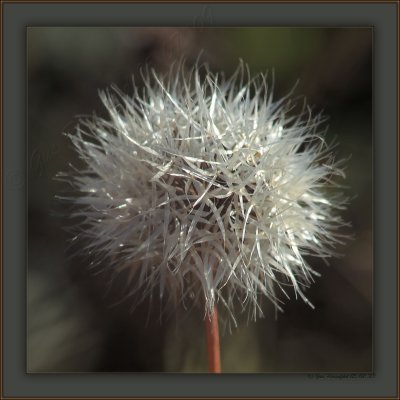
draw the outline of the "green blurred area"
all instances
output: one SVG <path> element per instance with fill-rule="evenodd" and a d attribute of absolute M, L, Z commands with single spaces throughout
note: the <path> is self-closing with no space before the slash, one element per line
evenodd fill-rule
<path fill-rule="evenodd" d="M 234 44 L 230 50 L 229 58 L 241 58 L 250 65 L 253 72 L 263 71 L 267 68 L 273 68 L 279 75 L 279 79 L 289 79 L 293 81 L 299 78 L 296 73 L 307 61 L 318 54 L 324 42 L 324 37 L 327 30 L 316 28 L 260 28 L 224 29 L 227 41 Z"/>
<path fill-rule="evenodd" d="M 248 63 L 251 73 L 268 71 L 273 75 L 276 98 L 288 93 L 299 80 L 295 93 L 306 97 L 314 112 L 329 116 L 328 141 L 336 139 L 339 159 L 351 156 L 347 163 L 346 192 L 352 199 L 344 218 L 351 222 L 354 239 L 338 250 L 344 255 L 332 261 L 329 268 L 315 260 L 314 266 L 322 275 L 307 294 L 317 309 L 313 311 L 300 300 L 287 301 L 284 313 L 275 318 L 273 307 L 265 303 L 265 319 L 247 323 L 245 315 L 238 317 L 238 327 L 221 336 L 224 372 L 368 372 L 372 370 L 372 291 L 373 283 L 372 242 L 372 153 L 372 30 L 365 28 L 203 28 L 107 28 L 29 27 L 27 40 L 28 102 L 28 192 L 29 209 L 28 234 L 28 371 L 131 371 L 206 372 L 207 367 L 201 314 L 196 311 L 170 310 L 160 324 L 160 304 L 144 303 L 133 310 L 130 301 L 119 302 L 125 283 L 122 276 L 110 286 L 108 273 L 93 276 L 87 269 L 87 260 L 79 256 L 71 258 L 67 245 L 69 237 L 63 228 L 71 223 L 54 197 L 67 189 L 53 179 L 57 172 L 69 170 L 69 163 L 82 166 L 62 132 L 72 132 L 80 115 L 105 115 L 97 92 L 114 83 L 128 93 L 132 93 L 132 74 L 140 86 L 139 70 L 148 64 L 161 72 L 167 70 L 173 62 L 185 57 L 189 66 L 198 60 L 207 62 L 212 70 L 230 73 L 237 67 L 240 58 Z"/>

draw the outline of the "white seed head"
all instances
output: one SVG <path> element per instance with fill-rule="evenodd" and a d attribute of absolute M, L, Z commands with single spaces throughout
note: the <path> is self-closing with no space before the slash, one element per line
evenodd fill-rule
<path fill-rule="evenodd" d="M 291 291 L 311 305 L 303 292 L 317 274 L 306 261 L 305 256 L 331 257 L 340 238 L 338 230 L 344 223 L 337 212 L 346 203 L 340 193 L 331 195 L 329 189 L 335 188 L 334 175 L 343 175 L 342 163 L 334 161 L 331 146 L 327 145 L 320 130 L 321 118 L 312 117 L 308 108 L 304 108 L 300 116 L 292 116 L 289 96 L 274 102 L 264 74 L 251 79 L 243 63 L 230 79 L 211 73 L 207 67 L 195 67 L 188 74 L 182 64 L 163 78 L 152 72 L 143 75 L 145 88 L 142 92 L 136 89 L 132 96 L 125 95 L 115 88 L 99 94 L 109 114 L 107 119 L 96 117 L 82 121 L 75 134 L 68 135 L 86 166 L 67 178 L 80 193 L 72 199 L 80 208 L 70 215 L 80 217 L 77 236 L 88 239 L 85 251 L 90 253 L 92 263 L 106 265 L 124 274 L 132 294 L 139 291 L 144 297 L 156 292 L 177 304 L 189 299 L 204 306 L 204 311 L 210 313 L 215 302 L 225 305 L 234 320 L 233 307 L 236 302 L 249 310 L 252 318 L 262 315 L 260 300 L 264 295 L 281 310 L 282 293 L 288 297 Z"/>

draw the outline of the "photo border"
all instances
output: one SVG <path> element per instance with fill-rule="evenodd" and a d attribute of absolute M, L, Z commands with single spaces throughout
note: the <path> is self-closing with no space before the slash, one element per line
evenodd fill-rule
<path fill-rule="evenodd" d="M 1 299 L 1 398 L 20 398 L 43 397 L 60 398 L 173 397 L 216 396 L 225 397 L 336 398 L 351 397 L 374 398 L 398 398 L 399 390 L 397 373 L 398 369 L 398 264 L 397 239 L 398 229 L 398 140 L 397 106 L 398 102 L 398 25 L 399 5 L 398 1 L 352 2 L 217 2 L 106 2 L 102 1 L 82 2 L 76 0 L 68 2 L 43 1 L 39 2 L 5 1 L 1 3 L 1 153 L 2 161 L 1 184 L 1 218 L 2 222 L 1 261 L 2 294 Z M 30 26 L 78 26 L 84 26 L 284 26 L 315 26 L 346 27 L 369 26 L 374 28 L 373 61 L 374 211 L 374 374 L 165 374 L 106 373 L 96 374 L 26 374 L 26 289 L 25 285 L 27 236 L 26 157 L 26 28 Z"/>

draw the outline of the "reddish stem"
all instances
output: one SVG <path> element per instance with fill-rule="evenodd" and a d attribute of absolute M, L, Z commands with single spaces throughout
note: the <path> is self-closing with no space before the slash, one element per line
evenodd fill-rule
<path fill-rule="evenodd" d="M 219 338 L 218 318 L 218 314 L 216 305 L 214 305 L 211 316 L 206 316 L 205 320 L 205 324 L 207 343 L 208 360 L 209 372 L 214 373 L 221 373 L 220 347 Z"/>

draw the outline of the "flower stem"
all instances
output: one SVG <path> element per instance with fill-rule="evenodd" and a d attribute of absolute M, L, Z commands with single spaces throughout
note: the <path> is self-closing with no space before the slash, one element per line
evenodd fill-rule
<path fill-rule="evenodd" d="M 218 318 L 218 314 L 216 305 L 214 305 L 211 316 L 206 316 L 205 321 L 206 336 L 207 342 L 208 362 L 209 372 L 214 373 L 221 373 L 220 347 L 219 337 Z"/>

